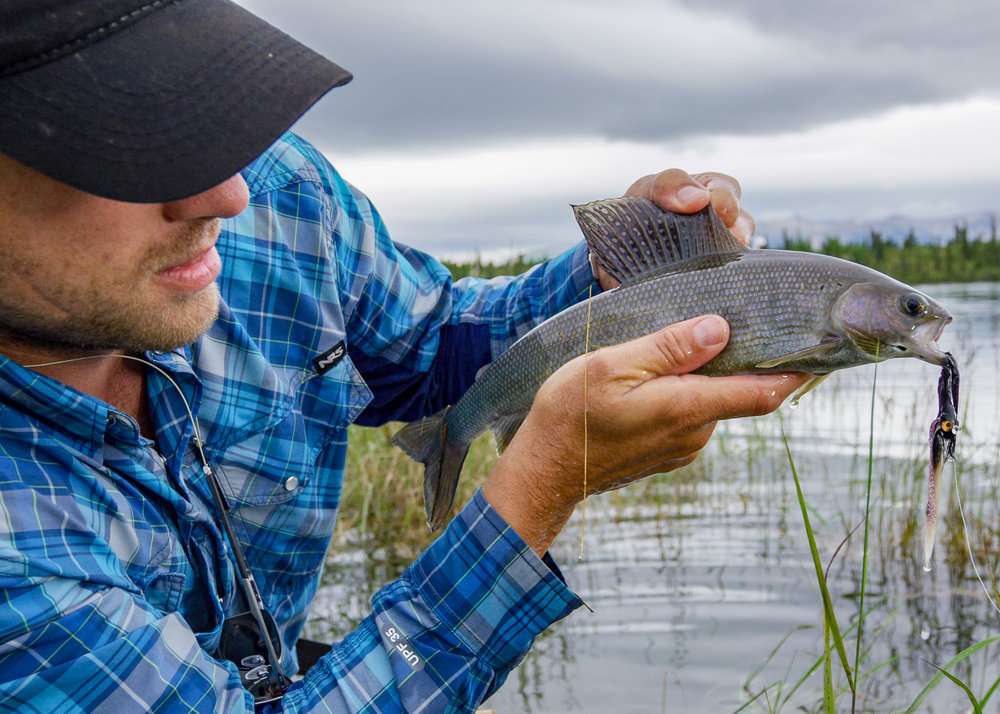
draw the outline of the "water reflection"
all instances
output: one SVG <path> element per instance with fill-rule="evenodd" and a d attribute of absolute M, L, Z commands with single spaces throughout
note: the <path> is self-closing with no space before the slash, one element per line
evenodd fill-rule
<path fill-rule="evenodd" d="M 782 428 L 788 434 L 811 508 L 821 552 L 826 559 L 863 516 L 873 368 L 861 368 L 834 375 L 796 409 L 772 417 L 725 424 L 696 468 L 593 499 L 588 510 L 582 561 L 577 560 L 581 521 L 577 518 L 554 549 L 568 580 L 595 611 L 580 611 L 545 635 L 489 705 L 500 713 L 732 711 L 768 685 L 768 698 L 787 694 L 822 654 L 820 600 L 781 441 Z M 878 367 L 871 550 L 864 646 L 866 651 L 860 710 L 882 712 L 904 709 L 936 672 L 931 663 L 943 664 L 956 653 L 997 631 L 998 620 L 971 571 L 952 493 L 950 466 L 941 493 L 941 521 L 933 571 L 925 574 L 920 553 L 928 426 L 936 412 L 936 368 L 911 360 L 894 360 Z M 1000 436 L 995 418 L 1000 406 L 1000 285 L 976 284 L 927 287 L 956 316 L 941 345 L 955 354 L 962 370 L 962 431 L 957 468 L 980 568 L 995 591 L 1000 564 Z M 332 636 L 345 631 L 367 612 L 372 589 L 394 576 L 415 554 L 390 546 L 372 551 L 342 550 L 334 553 L 308 629 L 311 636 Z M 830 584 L 843 629 L 854 625 L 861 553 L 860 531 L 830 568 Z M 995 646 L 958 665 L 953 671 L 981 694 L 1000 674 Z M 818 711 L 822 684 L 820 670 L 803 680 L 784 710 Z M 926 700 L 921 712 L 967 711 L 965 695 L 946 681 Z M 748 711 L 767 711 L 762 697 Z"/>

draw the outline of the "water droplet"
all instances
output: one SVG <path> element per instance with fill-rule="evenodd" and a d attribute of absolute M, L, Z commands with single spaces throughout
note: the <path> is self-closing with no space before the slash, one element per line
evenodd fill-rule
<path fill-rule="evenodd" d="M 932 568 L 931 565 L 929 561 L 928 561 L 924 563 L 923 568 L 924 572 L 931 572 Z"/>
<path fill-rule="evenodd" d="M 790 401 L 789 406 L 793 409 L 798 407 L 799 405 L 799 399 L 800 398 L 796 397 Z"/>
<path fill-rule="evenodd" d="M 921 629 L 920 636 L 923 641 L 929 640 L 931 632 L 926 626 Z"/>

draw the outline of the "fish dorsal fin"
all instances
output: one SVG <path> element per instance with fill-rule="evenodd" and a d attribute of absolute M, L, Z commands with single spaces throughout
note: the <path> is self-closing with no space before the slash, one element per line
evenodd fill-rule
<path fill-rule="evenodd" d="M 729 254 L 746 251 L 745 246 L 730 233 L 711 206 L 691 215 L 685 215 L 664 211 L 647 198 L 622 197 L 597 201 L 573 207 L 576 218 L 592 254 L 605 271 L 620 282 L 634 282 L 669 265 L 694 258 L 718 254 Z"/>

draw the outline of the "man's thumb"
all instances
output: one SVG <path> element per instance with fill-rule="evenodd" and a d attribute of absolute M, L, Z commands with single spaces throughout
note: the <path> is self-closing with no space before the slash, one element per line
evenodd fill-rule
<path fill-rule="evenodd" d="M 625 350 L 633 366 L 653 373 L 658 376 L 686 374 L 699 368 L 721 352 L 729 340 L 729 324 L 719 315 L 707 315 L 674 324 L 651 334 L 614 348 Z"/>

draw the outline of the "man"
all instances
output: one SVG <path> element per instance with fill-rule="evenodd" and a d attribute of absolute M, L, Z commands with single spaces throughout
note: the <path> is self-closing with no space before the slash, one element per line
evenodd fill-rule
<path fill-rule="evenodd" d="M 580 604 L 545 553 L 581 497 L 582 371 L 589 364 L 590 493 L 690 462 L 706 442 L 717 419 L 771 411 L 800 383 L 792 376 L 705 378 L 686 375 L 724 348 L 728 328 L 717 316 L 694 320 L 565 366 L 545 384 L 519 433 L 482 489 L 405 573 L 374 596 L 372 615 L 288 688 L 276 673 L 296 671 L 295 646 L 313 596 L 336 515 L 349 425 L 413 419 L 456 401 L 481 367 L 534 325 L 597 289 L 582 245 L 516 279 L 455 282 L 435 259 L 391 241 L 374 207 L 305 141 L 284 131 L 327 90 L 350 79 L 350 74 L 225 0 L 9 0 L 0 6 L 0 471 L 0 709 L 55 712 L 102 710 L 243 711 L 268 698 L 268 707 L 293 711 L 469 711 L 499 686 L 538 633 Z M 676 170 L 641 179 L 630 189 L 676 211 L 698 211 L 710 201 L 744 239 L 751 228 L 733 179 L 709 173 L 696 179 Z M 231 657 L 234 623 L 248 607 L 260 641 L 283 652 Z M 262 670 L 284 694 L 247 690 Z M 262 635 L 270 616 L 277 625 L 274 639 Z"/>

